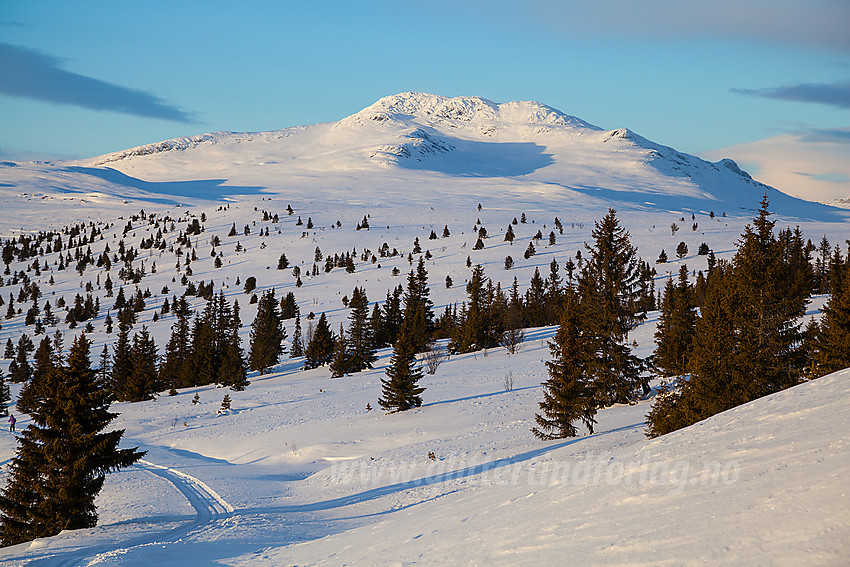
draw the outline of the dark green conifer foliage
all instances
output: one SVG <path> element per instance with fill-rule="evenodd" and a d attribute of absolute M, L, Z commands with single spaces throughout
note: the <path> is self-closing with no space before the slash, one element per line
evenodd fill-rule
<path fill-rule="evenodd" d="M 218 374 L 217 382 L 224 386 L 228 386 L 235 391 L 243 391 L 250 383 L 247 379 L 247 368 L 238 330 L 241 325 L 238 322 L 238 303 L 234 302 L 233 323 L 228 326 L 222 350 L 221 365 Z"/>
<path fill-rule="evenodd" d="M 348 359 L 348 372 L 358 372 L 371 367 L 377 359 L 374 347 L 374 341 L 369 323 L 368 299 L 364 289 L 355 287 L 349 305 L 351 312 L 349 316 L 350 321 L 348 343 L 349 352 Z"/>
<path fill-rule="evenodd" d="M 672 386 L 659 395 L 647 419 L 647 435 L 656 436 L 687 426 L 718 413 L 797 384 L 803 374 L 806 361 L 801 344 L 800 324 L 796 320 L 805 310 L 806 293 L 794 281 L 795 270 L 782 253 L 782 245 L 773 233 L 774 222 L 769 219 L 768 201 L 766 195 L 752 226 L 748 225 L 739 242 L 739 248 L 730 265 L 720 261 L 706 280 L 704 304 L 697 322 L 689 367 L 691 378 L 679 387 Z"/>
<path fill-rule="evenodd" d="M 342 324 L 340 324 L 339 333 L 335 338 L 333 355 L 329 366 L 332 378 L 342 377 L 351 372 L 350 341 L 346 335 Z"/>
<path fill-rule="evenodd" d="M 45 336 L 40 343 L 35 355 L 35 366 L 32 377 L 29 381 L 25 383 L 18 396 L 17 410 L 28 414 L 35 405 L 36 399 L 35 400 L 36 392 L 39 391 L 38 385 L 51 370 L 55 367 L 58 362 L 56 354 L 54 351 L 54 342 L 49 338 Z"/>
<path fill-rule="evenodd" d="M 141 330 L 134 334 L 130 354 L 130 360 L 131 370 L 128 378 L 115 393 L 116 397 L 119 401 L 125 401 L 134 402 L 154 399 L 157 392 L 163 389 L 158 380 L 157 362 L 158 358 L 156 345 L 146 326 L 142 326 Z"/>
<path fill-rule="evenodd" d="M 119 321 L 119 329 L 118 338 L 113 347 L 113 353 L 112 358 L 113 362 L 109 382 L 109 389 L 118 401 L 122 401 L 121 397 L 132 374 L 132 356 L 131 352 L 132 348 L 129 332 L 131 327 L 129 323 L 125 321 Z"/>
<path fill-rule="evenodd" d="M 548 343 L 553 360 L 545 362 L 550 376 L 544 384 L 544 399 L 538 404 L 543 413 L 534 415 L 538 427 L 533 427 L 532 432 L 541 439 L 553 439 L 577 436 L 576 422 L 582 422 L 592 435 L 595 422 L 596 405 L 593 385 L 587 381 L 591 374 L 589 367 L 594 357 L 585 321 L 587 316 L 581 313 L 581 305 L 570 290 L 564 303 L 559 328 L 553 340 Z"/>
<path fill-rule="evenodd" d="M 426 389 L 417 385 L 422 375 L 420 368 L 416 364 L 416 349 L 409 337 L 407 328 L 403 327 L 394 346 L 394 350 L 386 373 L 387 379 L 381 379 L 382 385 L 382 397 L 378 400 L 379 406 L 390 413 L 402 411 L 421 406 L 422 402 L 420 394 Z"/>
<path fill-rule="evenodd" d="M 307 370 L 321 366 L 325 364 L 329 364 L 333 356 L 334 346 L 334 339 L 333 334 L 329 327 L 326 316 L 323 312 L 318 320 L 311 339 L 305 350 L 305 363 L 304 368 Z"/>
<path fill-rule="evenodd" d="M 525 314 L 530 326 L 535 327 L 543 326 L 547 323 L 546 316 L 546 285 L 540 273 L 538 268 L 536 268 L 525 296 Z"/>
<path fill-rule="evenodd" d="M 193 378 L 190 326 L 185 311 L 175 309 L 176 320 L 172 326 L 171 336 L 166 344 L 165 351 L 160 369 L 159 381 L 163 386 L 175 389 L 192 386 Z"/>
<path fill-rule="evenodd" d="M 416 271 L 411 270 L 408 276 L 408 284 L 404 298 L 404 311 L 401 325 L 406 328 L 408 339 L 413 346 L 415 352 L 422 352 L 430 340 L 434 327 L 433 304 L 429 297 L 430 291 L 428 284 L 428 275 L 425 268 L 424 259 L 420 258 Z"/>
<path fill-rule="evenodd" d="M 249 358 L 251 370 L 259 370 L 263 374 L 278 363 L 285 350 L 283 342 L 286 338 L 286 334 L 280 315 L 274 289 L 270 289 L 262 293 L 258 306 L 257 314 L 252 325 L 250 335 L 250 353 Z"/>
<path fill-rule="evenodd" d="M 99 385 L 91 366 L 89 355 L 90 343 L 83 334 L 74 340 L 67 364 L 54 367 L 40 384 L 36 407 L 31 412 L 32 422 L 21 434 L 16 454 L 9 468 L 10 476 L 0 498 L 0 535 L 3 545 L 10 545 L 57 534 L 62 530 L 92 527 L 97 523 L 95 499 L 101 489 L 106 473 L 130 466 L 145 454 L 135 449 L 118 449 L 123 430 L 103 432 L 117 415 L 109 411 L 109 393 Z"/>
<path fill-rule="evenodd" d="M 659 321 L 655 335 L 656 348 L 654 356 L 654 365 L 661 370 L 664 376 L 681 376 L 687 373 L 688 363 L 688 358 L 694 334 L 696 319 L 696 312 L 693 291 L 688 281 L 688 266 L 682 265 L 679 272 L 678 284 L 674 286 L 671 279 L 667 280 L 664 296 L 661 304 Z"/>
<path fill-rule="evenodd" d="M 502 312 L 504 305 L 498 304 L 495 300 L 495 290 L 489 280 L 485 275 L 482 265 L 476 265 L 473 269 L 471 277 L 466 287 L 468 299 L 462 308 L 460 319 L 452 334 L 451 341 L 449 347 L 452 352 L 460 353 L 471 352 L 478 349 L 489 348 L 497 345 L 504 327 Z"/>
<path fill-rule="evenodd" d="M 850 367 L 850 286 L 846 283 L 833 293 L 823 309 L 824 313 L 819 329 L 817 340 L 816 352 L 814 356 L 817 367 L 817 375 L 829 373 L 845 368 Z M 850 267 L 844 266 L 844 282 L 850 282 Z"/>
<path fill-rule="evenodd" d="M 733 315 L 734 307 L 728 298 L 731 270 L 726 263 L 720 262 L 707 280 L 704 306 L 696 323 L 693 346 L 690 356 L 690 379 L 684 382 L 676 381 L 663 386 L 656 397 L 651 410 L 647 417 L 647 436 L 654 437 L 682 428 L 741 403 L 741 376 L 732 377 L 737 369 L 730 355 L 735 347 Z"/>
<path fill-rule="evenodd" d="M 222 291 L 208 300 L 203 312 L 195 318 L 192 333 L 192 382 L 192 386 L 211 384 L 231 385 L 240 381 L 244 366 L 238 329 L 241 325 L 237 312 L 238 305 L 235 301 L 233 307 L 228 303 Z"/>
<path fill-rule="evenodd" d="M 379 326 L 373 325 L 373 334 L 376 347 L 380 348 L 394 344 L 403 322 L 402 297 L 404 290 L 400 285 L 395 287 L 392 292 L 387 292 L 386 301 L 383 303 L 380 324 Z"/>
<path fill-rule="evenodd" d="M 616 403 L 627 403 L 636 399 L 642 389 L 645 393 L 648 389 L 646 382 L 640 375 L 644 362 L 633 355 L 627 341 L 628 334 L 645 317 L 645 313 L 639 310 L 639 274 L 636 250 L 629 241 L 629 233 L 621 227 L 613 209 L 609 209 L 608 214 L 596 224 L 592 233 L 595 242 L 591 245 L 585 245 L 589 255 L 578 278 L 578 288 L 584 311 L 594 315 L 587 321 L 591 328 L 588 336 L 592 343 L 596 356 L 589 368 L 596 393 L 598 404 L 603 407 Z"/>
<path fill-rule="evenodd" d="M 280 302 L 280 317 L 285 320 L 290 319 L 295 317 L 298 309 L 296 299 L 294 293 L 289 291 Z"/>
<path fill-rule="evenodd" d="M 304 350 L 301 325 L 300 314 L 296 312 L 295 330 L 294 330 L 290 352 L 290 358 L 302 357 L 304 354 Z"/>
<path fill-rule="evenodd" d="M 29 354 L 34 348 L 32 341 L 25 333 L 19 339 L 16 347 L 15 356 L 9 366 L 10 380 L 15 383 L 20 383 L 28 381 L 32 378 L 32 368 L 29 362 Z"/>

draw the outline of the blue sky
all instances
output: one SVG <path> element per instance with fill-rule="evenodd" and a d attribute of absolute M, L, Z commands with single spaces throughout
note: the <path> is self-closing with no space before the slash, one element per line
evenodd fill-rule
<path fill-rule="evenodd" d="M 848 0 L 719 0 L 695 3 L 687 0 L 503 1 L 217 2 L 158 2 L 0 0 L 0 155 L 6 159 L 86 157 L 179 136 L 219 130 L 251 131 L 338 120 L 391 93 L 415 90 L 450 96 L 477 95 L 496 101 L 537 100 L 605 128 L 627 127 L 658 142 L 697 155 L 781 136 L 793 136 L 797 143 L 825 136 L 846 152 L 850 146 L 850 8 Z M 804 174 L 842 181 L 844 172 L 811 170 Z M 750 168 L 761 169 L 757 157 L 750 156 Z"/>

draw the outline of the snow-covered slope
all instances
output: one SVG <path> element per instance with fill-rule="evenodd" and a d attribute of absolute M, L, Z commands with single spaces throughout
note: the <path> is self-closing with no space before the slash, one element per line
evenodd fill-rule
<path fill-rule="evenodd" d="M 0 563 L 12 565 L 39 559 L 38 565 L 324 565 L 471 564 L 692 565 L 841 565 L 850 551 L 850 509 L 847 492 L 850 371 L 841 372 L 743 406 L 676 433 L 651 441 L 643 436 L 642 421 L 650 401 L 602 410 L 596 434 L 565 441 L 539 442 L 529 433 L 544 377 L 542 339 L 552 335 L 553 329 L 536 330 L 520 353 L 510 357 L 500 350 L 453 358 L 425 380 L 427 402 L 422 408 L 393 416 L 365 409 L 378 395 L 386 351 L 375 371 L 333 380 L 324 368 L 295 374 L 288 369 L 255 382 L 247 391 L 235 394 L 232 412 L 216 414 L 222 391 L 203 387 L 145 404 L 117 404 L 129 441 L 149 451 L 145 464 L 111 475 L 99 501 L 102 525 L 0 550 Z M 515 379 L 513 390 L 505 391 L 504 378 L 510 372 Z M 197 390 L 202 403 L 194 407 L 190 400 Z"/>

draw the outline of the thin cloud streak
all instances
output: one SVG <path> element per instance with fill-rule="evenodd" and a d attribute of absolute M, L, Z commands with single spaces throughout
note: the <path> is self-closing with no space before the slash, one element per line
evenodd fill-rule
<path fill-rule="evenodd" d="M 756 89 L 746 89 L 740 88 L 730 89 L 734 93 L 789 101 L 825 104 L 837 107 L 841 109 L 850 109 L 850 82 L 828 84 L 800 84 L 774 88 Z"/>
<path fill-rule="evenodd" d="M 737 0 L 643 0 L 639 1 L 615 0 L 527 0 L 521 4 L 508 0 L 469 0 L 460 6 L 470 6 L 476 15 L 502 22 L 511 29 L 518 22 L 536 29 L 548 29 L 567 36 L 593 37 L 600 40 L 622 36 L 641 39 L 671 39 L 720 38 L 726 40 L 798 45 L 842 52 L 850 52 L 850 35 L 847 31 L 847 23 L 850 19 L 850 3 L 845 0 L 748 0 L 744 2 Z M 447 9 L 454 8 L 459 4 L 454 0 L 432 0 Z"/>
<path fill-rule="evenodd" d="M 124 87 L 61 69 L 57 58 L 26 48 L 0 42 L 0 88 L 0 94 L 62 104 L 68 104 L 99 111 L 109 111 L 138 116 L 193 124 L 194 120 L 190 114 L 149 93 Z"/>

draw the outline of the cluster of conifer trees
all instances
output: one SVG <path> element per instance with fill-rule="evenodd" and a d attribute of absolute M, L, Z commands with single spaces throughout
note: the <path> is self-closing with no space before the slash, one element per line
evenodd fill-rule
<path fill-rule="evenodd" d="M 813 264 L 810 256 L 815 247 L 805 241 L 799 229 L 774 232 L 766 195 L 757 216 L 741 237 L 736 255 L 729 261 L 718 261 L 709 255 L 709 270 L 690 283 L 687 266 L 681 266 L 676 283 L 668 279 L 661 301 L 655 355 L 644 361 L 633 355 L 626 336 L 644 316 L 646 306 L 635 284 L 635 257 L 626 232 L 619 228 L 613 210 L 595 226 L 587 263 L 580 270 L 575 285 L 567 286 L 560 307 L 560 328 L 550 345 L 552 360 L 547 363 L 549 372 L 534 434 L 546 439 L 575 436 L 580 421 L 592 434 L 596 410 L 612 404 L 630 402 L 648 391 L 647 379 L 653 375 L 672 377 L 660 389 L 647 419 L 647 435 L 653 437 L 682 428 L 720 412 L 818 376 L 850 366 L 850 258 L 843 258 L 838 247 L 830 254 L 829 245 L 821 245 L 821 261 Z M 801 320 L 809 294 L 820 291 L 832 293 L 819 324 L 811 320 L 804 331 Z"/>
<path fill-rule="evenodd" d="M 629 403 L 648 392 L 645 361 L 634 355 L 627 341 L 628 333 L 642 321 L 652 302 L 645 296 L 653 294 L 642 285 L 642 265 L 625 229 L 621 227 L 613 209 L 608 214 L 594 225 L 592 244 L 585 244 L 589 256 L 579 269 L 575 281 L 565 287 L 559 308 L 560 326 L 550 346 L 552 360 L 546 363 L 550 377 L 544 384 L 544 399 L 539 404 L 542 413 L 535 415 L 537 426 L 531 431 L 543 440 L 577 435 L 574 422 L 581 421 L 592 432 L 597 410 L 615 403 Z"/>
<path fill-rule="evenodd" d="M 97 516 L 94 502 L 108 472 L 129 466 L 144 455 L 136 449 L 117 449 L 124 430 L 104 431 L 117 414 L 109 412 L 110 393 L 91 366 L 89 340 L 82 334 L 76 337 L 66 361 L 58 350 L 43 350 L 39 355 L 49 358 L 38 363 L 38 379 L 28 383 L 20 398 L 19 409 L 28 412 L 33 422 L 20 434 L 16 454 L 9 466 L 9 475 L 6 486 L 0 493 L 0 544 L 10 545 L 57 534 L 63 530 L 96 526 Z"/>
<path fill-rule="evenodd" d="M 829 262 L 812 263 L 811 253 L 815 248 L 805 241 L 800 229 L 774 232 L 766 195 L 757 216 L 744 230 L 733 259 L 710 265 L 707 275 L 690 284 L 686 267 L 680 271 L 677 283 L 668 282 L 662 303 L 654 362 L 660 374 L 675 378 L 663 386 L 647 418 L 647 435 L 654 437 L 687 426 L 718 413 L 809 379 L 850 366 L 850 256 L 843 258 L 837 246 Z M 812 320 L 804 330 L 802 321 L 808 296 L 818 291 L 831 293 L 820 324 Z"/>

